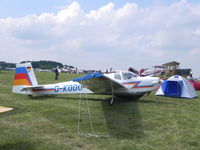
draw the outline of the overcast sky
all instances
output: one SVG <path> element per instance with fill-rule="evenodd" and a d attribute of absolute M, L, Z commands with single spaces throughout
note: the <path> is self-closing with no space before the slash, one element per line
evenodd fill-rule
<path fill-rule="evenodd" d="M 199 65 L 200 59 L 200 1 L 190 0 L 109 0 L 79 0 L 75 1 L 69 0 L 0 0 L 0 60 L 8 62 L 19 62 L 23 60 L 52 60 L 61 62 L 65 64 L 76 66 L 83 69 L 104 69 L 112 67 L 114 69 L 122 69 L 126 70 L 131 66 L 138 69 L 155 65 L 160 65 L 167 62 L 175 60 L 181 63 L 181 68 L 192 68 L 193 72 L 196 77 L 200 77 L 200 69 Z"/>

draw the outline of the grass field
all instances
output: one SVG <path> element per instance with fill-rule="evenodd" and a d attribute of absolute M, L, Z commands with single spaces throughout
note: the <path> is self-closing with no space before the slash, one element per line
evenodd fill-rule
<path fill-rule="evenodd" d="M 109 106 L 107 102 L 110 96 L 88 95 L 88 99 L 94 128 L 94 133 L 102 136 L 96 137 L 90 137 L 78 134 L 78 109 L 79 95 L 40 96 L 29 97 L 24 95 L 13 94 L 11 91 L 14 72 L 2 72 L 0 75 L 0 105 L 15 108 L 10 112 L 0 114 L 0 150 L 66 150 L 70 149 L 75 150 L 83 149 L 92 150 L 152 150 L 200 150 L 200 97 L 192 100 L 177 99 L 162 97 L 156 97 L 153 92 L 150 96 L 144 96 L 137 101 L 117 100 L 113 106 Z M 85 133 L 92 133 L 91 130 L 85 99 L 81 99 L 81 106 L 80 132 Z M 55 83 L 53 73 L 41 72 L 37 72 L 36 75 L 40 84 Z M 69 80 L 79 75 L 61 74 L 58 82 Z"/>

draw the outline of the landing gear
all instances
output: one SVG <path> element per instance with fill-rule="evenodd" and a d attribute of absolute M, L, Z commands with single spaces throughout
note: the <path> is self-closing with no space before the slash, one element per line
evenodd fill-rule
<path fill-rule="evenodd" d="M 114 98 L 112 97 L 109 101 L 109 105 L 113 105 L 114 103 Z"/>
<path fill-rule="evenodd" d="M 151 93 L 152 92 L 149 92 L 145 95 L 149 96 Z"/>
<path fill-rule="evenodd" d="M 32 98 L 32 95 L 27 95 L 31 98 Z"/>
<path fill-rule="evenodd" d="M 109 104 L 112 105 L 113 105 L 114 101 L 114 90 L 112 81 L 111 80 L 111 85 L 112 93 L 112 97 L 109 101 Z"/>

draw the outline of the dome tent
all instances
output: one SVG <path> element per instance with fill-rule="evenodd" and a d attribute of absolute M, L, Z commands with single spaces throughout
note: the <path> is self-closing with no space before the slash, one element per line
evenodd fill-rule
<path fill-rule="evenodd" d="M 181 76 L 176 75 L 174 76 L 173 76 L 167 79 L 158 90 L 155 95 L 160 96 L 176 97 L 179 98 L 189 98 L 189 99 L 197 97 L 197 94 L 195 90 L 192 85 L 191 85 L 187 79 Z"/>

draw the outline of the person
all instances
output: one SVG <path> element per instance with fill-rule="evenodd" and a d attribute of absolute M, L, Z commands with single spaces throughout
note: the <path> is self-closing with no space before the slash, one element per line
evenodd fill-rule
<path fill-rule="evenodd" d="M 55 80 L 58 80 L 58 78 L 60 70 L 58 65 L 55 70 Z"/>
<path fill-rule="evenodd" d="M 194 78 L 192 76 L 192 70 L 190 70 L 190 79 Z"/>

